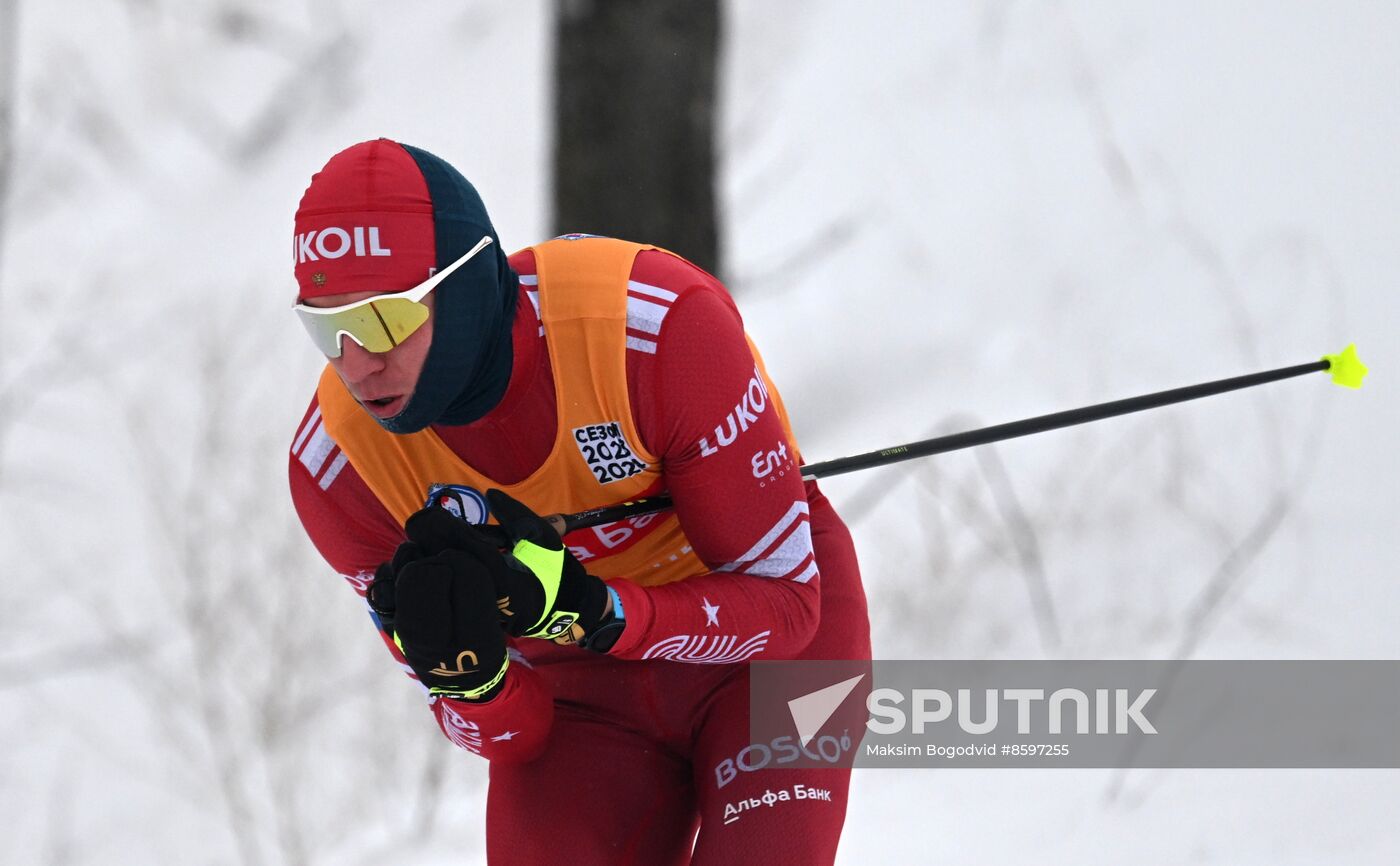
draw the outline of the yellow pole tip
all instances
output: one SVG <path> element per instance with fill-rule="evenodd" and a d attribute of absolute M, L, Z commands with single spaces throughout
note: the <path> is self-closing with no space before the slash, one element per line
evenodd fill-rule
<path fill-rule="evenodd" d="M 1323 359 L 1329 362 L 1329 372 L 1334 383 L 1346 387 L 1356 389 L 1360 388 L 1368 369 L 1357 357 L 1354 344 L 1350 344 L 1338 354 L 1323 355 Z"/>

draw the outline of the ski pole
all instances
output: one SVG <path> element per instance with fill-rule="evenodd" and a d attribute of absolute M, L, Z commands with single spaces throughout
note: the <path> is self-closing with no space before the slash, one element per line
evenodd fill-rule
<path fill-rule="evenodd" d="M 827 477 L 1058 429 L 1255 386 L 1315 372 L 1330 371 L 1333 383 L 1359 389 L 1367 370 L 1356 355 L 1353 343 L 1340 352 L 1317 361 L 1097 404 L 914 442 L 856 455 L 802 466 L 801 477 L 805 480 Z M 548 519 L 561 536 L 571 531 L 665 510 L 673 506 L 669 494 L 567 514 L 552 515 Z"/>

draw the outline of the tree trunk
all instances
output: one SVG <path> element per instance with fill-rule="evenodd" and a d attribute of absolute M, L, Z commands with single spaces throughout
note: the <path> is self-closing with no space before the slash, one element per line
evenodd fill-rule
<path fill-rule="evenodd" d="M 556 0 L 554 116 L 554 223 L 557 233 L 576 232 L 606 235 L 666 247 L 716 274 L 720 259 L 716 211 L 714 137 L 720 17 L 719 0 Z"/>

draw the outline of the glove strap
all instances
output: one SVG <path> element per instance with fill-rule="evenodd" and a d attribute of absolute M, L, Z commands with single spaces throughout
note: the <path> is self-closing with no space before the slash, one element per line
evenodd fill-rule
<path fill-rule="evenodd" d="M 545 595 L 542 617 L 524 633 L 524 637 L 539 638 L 554 638 L 566 632 L 579 618 L 581 612 L 554 610 L 562 580 L 565 555 L 563 548 L 553 550 L 526 540 L 520 540 L 513 549 L 511 554 L 538 579 Z"/>
<path fill-rule="evenodd" d="M 464 689 L 457 687 L 432 685 L 428 687 L 429 693 L 434 696 L 468 700 L 478 699 L 498 686 L 502 680 L 509 665 L 509 651 L 503 655 L 501 667 L 484 685 L 470 689 Z M 398 633 L 394 632 L 392 636 L 393 642 L 403 655 L 408 658 Z M 419 674 L 421 683 L 423 674 Z"/>
<path fill-rule="evenodd" d="M 466 700 L 473 700 L 481 697 L 496 688 L 501 683 L 509 665 L 509 655 L 508 652 L 503 658 L 501 666 L 497 672 L 487 683 L 472 689 L 465 689 L 441 686 L 433 686 L 429 688 L 429 693 L 433 696 Z"/>

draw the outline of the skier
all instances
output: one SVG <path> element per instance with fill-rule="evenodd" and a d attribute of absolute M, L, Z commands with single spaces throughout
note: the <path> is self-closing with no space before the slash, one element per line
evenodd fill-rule
<path fill-rule="evenodd" d="M 313 177 L 296 213 L 294 248 L 298 316 L 329 362 L 291 446 L 291 493 L 305 530 L 321 554 L 366 600 L 387 649 L 426 689 L 434 719 L 451 742 L 491 761 L 486 823 L 488 859 L 494 863 L 654 864 L 831 863 L 845 815 L 850 766 L 784 769 L 768 749 L 748 751 L 748 662 L 757 659 L 870 659 L 866 601 L 849 532 L 815 484 L 800 479 L 800 458 L 783 406 L 725 288 L 711 275 L 671 252 L 614 239 L 569 234 L 506 256 L 475 188 L 445 161 L 414 147 L 381 138 L 344 149 Z M 672 495 L 675 510 L 558 536 L 541 517 L 662 494 Z M 799 786 L 815 795 L 766 802 L 764 796 Z"/>

